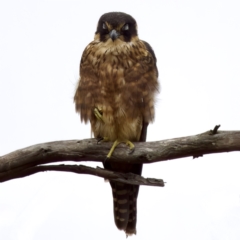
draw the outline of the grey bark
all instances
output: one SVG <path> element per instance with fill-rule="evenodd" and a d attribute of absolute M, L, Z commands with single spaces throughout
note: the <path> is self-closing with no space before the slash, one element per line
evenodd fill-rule
<path fill-rule="evenodd" d="M 63 171 L 74 172 L 80 174 L 89 174 L 113 180 L 132 184 L 158 186 L 164 186 L 163 180 L 159 179 L 147 179 L 131 174 L 114 173 L 100 168 L 92 168 L 81 165 L 43 165 L 49 163 L 53 163 L 65 161 L 76 161 L 74 162 L 88 161 L 103 162 L 112 144 L 108 142 L 101 142 L 99 145 L 96 139 L 87 139 L 85 140 L 79 140 L 59 141 L 39 144 L 15 151 L 0 157 L 0 182 L 2 182 L 21 177 L 24 177 L 38 172 L 47 171 Z M 142 163 L 145 164 L 193 156 L 191 157 L 196 158 L 208 154 L 235 151 L 240 151 L 240 131 L 218 131 L 219 126 L 216 126 L 214 129 L 198 135 L 164 140 L 153 142 L 135 143 L 135 151 L 130 154 L 124 144 L 119 145 L 115 150 L 110 160 L 116 162 Z"/>

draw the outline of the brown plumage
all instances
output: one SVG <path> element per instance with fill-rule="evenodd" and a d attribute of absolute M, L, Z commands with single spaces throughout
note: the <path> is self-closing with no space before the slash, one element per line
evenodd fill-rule
<path fill-rule="evenodd" d="M 90 121 L 93 134 L 97 138 L 103 138 L 113 142 L 117 140 L 121 142 L 131 141 L 135 142 L 140 141 L 146 141 L 147 127 L 149 122 L 154 121 L 154 108 L 155 96 L 158 90 L 158 73 L 156 65 L 156 57 L 150 45 L 146 42 L 139 39 L 137 33 L 137 25 L 135 20 L 129 15 L 119 12 L 112 12 L 104 14 L 100 17 L 94 39 L 85 49 L 82 55 L 80 66 L 80 78 L 74 98 L 76 111 L 80 113 L 81 121 L 87 122 Z M 136 234 L 137 206 L 137 199 L 139 186 L 119 183 L 110 180 L 113 195 L 114 211 L 114 217 L 116 225 L 120 230 L 124 230 L 127 235 Z M 142 164 L 114 163 L 109 158 L 104 164 L 104 168 L 119 172 L 130 172 L 141 175 L 142 168 Z"/>

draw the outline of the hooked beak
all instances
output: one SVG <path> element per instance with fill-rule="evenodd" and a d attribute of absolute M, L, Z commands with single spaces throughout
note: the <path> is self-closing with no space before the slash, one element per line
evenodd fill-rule
<path fill-rule="evenodd" d="M 114 28 L 109 34 L 109 35 L 112 40 L 113 41 L 117 39 L 119 35 L 119 34 Z"/>

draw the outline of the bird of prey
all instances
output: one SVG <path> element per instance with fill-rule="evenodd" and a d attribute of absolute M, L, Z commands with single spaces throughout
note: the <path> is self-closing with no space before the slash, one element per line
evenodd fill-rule
<path fill-rule="evenodd" d="M 102 15 L 99 20 L 95 34 L 94 40 L 88 44 L 83 53 L 80 64 L 80 77 L 74 98 L 76 111 L 80 113 L 81 121 L 90 122 L 92 131 L 95 137 L 104 141 L 109 141 L 114 142 L 112 147 L 107 156 L 106 160 L 103 164 L 105 169 L 117 172 L 130 173 L 141 175 L 142 169 L 142 164 L 135 164 L 120 162 L 111 162 L 111 156 L 114 152 L 114 148 L 120 143 L 125 143 L 132 151 L 134 148 L 133 142 L 142 142 L 146 141 L 146 137 L 148 124 L 154 120 L 154 113 L 155 97 L 159 89 L 158 78 L 158 73 L 154 51 L 148 43 L 139 39 L 137 31 L 137 24 L 134 18 L 126 13 L 118 12 L 110 12 Z M 113 197 L 114 217 L 117 228 L 125 231 L 127 235 L 136 234 L 137 208 L 137 199 L 139 186 L 110 181 Z"/>

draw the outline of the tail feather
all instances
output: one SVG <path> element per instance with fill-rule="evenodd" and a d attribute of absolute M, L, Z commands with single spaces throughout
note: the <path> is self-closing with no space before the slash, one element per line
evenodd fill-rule
<path fill-rule="evenodd" d="M 118 229 L 123 230 L 125 231 L 127 235 L 136 234 L 137 211 L 137 198 L 139 187 L 140 186 L 120 183 L 110 181 L 111 187 L 112 185 L 113 201 L 113 207 L 115 223 L 118 228 Z"/>
<path fill-rule="evenodd" d="M 127 227 L 125 231 L 127 235 L 136 234 L 136 230 L 137 216 L 137 199 L 139 188 L 139 186 L 131 185 L 130 185 L 132 189 L 131 194 L 132 192 L 131 197 L 132 199 L 130 207 L 131 210 L 129 212 L 129 218 Z"/>
<path fill-rule="evenodd" d="M 139 190 L 139 186 L 112 181 L 109 181 L 112 189 L 113 199 L 113 208 L 115 224 L 119 230 L 124 230 L 128 236 L 129 235 L 136 234 L 137 212 L 137 199 Z M 130 164 L 112 163 L 109 161 L 104 162 L 104 168 L 110 170 L 122 172 L 131 172 L 135 174 L 141 175 L 142 169 L 142 164 Z"/>

